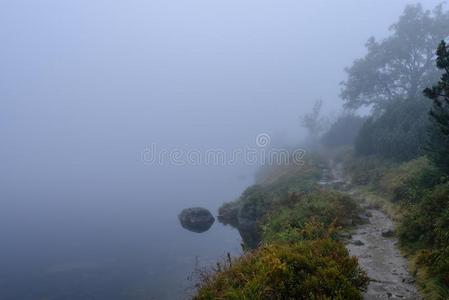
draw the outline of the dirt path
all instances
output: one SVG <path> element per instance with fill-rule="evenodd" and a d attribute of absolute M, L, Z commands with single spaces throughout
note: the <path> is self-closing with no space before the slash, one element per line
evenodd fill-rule
<path fill-rule="evenodd" d="M 357 257 L 361 266 L 367 273 L 371 280 L 367 291 L 364 295 L 364 299 L 405 299 L 410 300 L 417 299 L 421 299 L 417 291 L 413 278 L 408 271 L 408 265 L 407 261 L 401 254 L 397 246 L 397 239 L 393 236 L 394 228 L 394 224 L 388 216 L 379 210 L 367 209 L 366 212 L 367 222 L 363 225 L 358 225 L 352 234 L 347 246 L 350 254 Z M 326 185 L 331 185 L 338 189 L 351 193 L 344 178 L 342 170 L 342 166 L 337 164 L 330 170 L 324 170 L 322 179 L 320 183 Z"/>
<path fill-rule="evenodd" d="M 365 295 L 364 299 L 420 299 L 412 278 L 407 269 L 407 261 L 400 253 L 396 245 L 397 241 L 394 237 L 384 237 L 383 234 L 388 236 L 394 228 L 392 221 L 381 211 L 371 209 L 366 211 L 370 222 L 364 225 L 359 225 L 353 234 L 351 239 L 347 246 L 351 255 L 358 257 L 359 262 L 370 278 L 372 280 Z"/>

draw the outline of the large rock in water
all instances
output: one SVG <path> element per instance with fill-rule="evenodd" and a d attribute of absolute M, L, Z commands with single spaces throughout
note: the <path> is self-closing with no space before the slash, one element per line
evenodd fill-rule
<path fill-rule="evenodd" d="M 211 227 L 215 220 L 215 219 L 208 209 L 198 207 L 188 208 L 183 210 L 178 216 L 178 218 L 183 228 L 187 229 L 187 230 L 195 232 L 200 233 L 207 231 Z"/>

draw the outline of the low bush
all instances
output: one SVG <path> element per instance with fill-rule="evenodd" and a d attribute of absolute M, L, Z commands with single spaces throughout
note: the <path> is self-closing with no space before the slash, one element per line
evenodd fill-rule
<path fill-rule="evenodd" d="M 365 156 L 363 157 L 355 157 L 349 158 L 345 161 L 344 165 L 344 169 L 345 173 L 349 175 L 352 184 L 359 185 L 371 185 L 376 188 L 386 172 L 397 165 L 396 163 L 387 161 L 376 156 Z"/>
<path fill-rule="evenodd" d="M 404 201 L 412 203 L 416 203 L 429 189 L 441 182 L 441 173 L 424 157 L 401 164 L 399 167 L 388 170 L 381 180 L 379 185 L 382 191 L 390 195 L 393 202 Z"/>
<path fill-rule="evenodd" d="M 398 227 L 398 233 L 402 246 L 417 257 L 417 267 L 420 274 L 420 284 L 426 294 L 426 299 L 448 299 L 449 293 L 449 234 L 448 230 L 449 226 L 449 183 L 437 185 L 431 192 L 424 195 L 422 200 L 418 203 L 410 207 Z"/>
<path fill-rule="evenodd" d="M 216 272 L 203 274 L 203 279 L 195 299 L 199 300 L 208 299 L 229 299 L 242 300 L 265 299 L 269 300 L 300 299 L 362 299 L 360 292 L 366 288 L 368 281 L 366 274 L 359 267 L 356 258 L 349 256 L 348 252 L 342 243 L 328 238 L 289 244 L 273 244 L 261 247 L 221 266 Z"/>
<path fill-rule="evenodd" d="M 269 214 L 262 222 L 262 236 L 264 242 L 282 241 L 286 241 L 290 242 L 312 237 L 317 238 L 321 236 L 320 232 L 325 232 L 331 227 L 348 226 L 358 219 L 359 209 L 357 205 L 350 197 L 334 191 L 321 190 L 299 197 L 294 205 L 288 207 L 284 206 L 280 207 Z M 305 230 L 308 224 L 310 229 L 310 222 L 312 222 L 316 231 L 311 233 L 311 230 Z"/>
<path fill-rule="evenodd" d="M 321 167 L 322 162 L 320 158 L 312 155 L 303 165 L 274 166 L 272 170 L 267 169 L 263 171 L 263 176 L 259 176 L 259 183 L 246 189 L 236 201 L 225 203 L 219 210 L 219 218 L 220 222 L 239 228 L 241 220 L 247 220 L 255 222 L 261 220 L 268 212 L 273 210 L 277 207 L 286 206 L 290 201 L 296 202 L 295 198 L 290 196 L 308 193 L 317 190 L 317 183 L 321 175 Z"/>
<path fill-rule="evenodd" d="M 401 223 L 398 229 L 400 240 L 406 246 L 413 249 L 429 249 L 433 250 L 443 247 L 449 247 L 448 231 L 449 225 L 449 183 L 436 186 L 432 191 L 425 194 L 420 202 L 410 207 L 409 211 L 405 214 Z"/>

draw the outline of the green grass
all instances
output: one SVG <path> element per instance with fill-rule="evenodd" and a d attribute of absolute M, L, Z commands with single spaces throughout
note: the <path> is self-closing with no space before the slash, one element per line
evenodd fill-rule
<path fill-rule="evenodd" d="M 318 186 L 317 183 L 321 175 L 321 170 L 320 166 L 325 163 L 320 158 L 313 156 L 308 159 L 303 165 L 276 166 L 271 169 L 264 169 L 263 176 L 259 175 L 259 182 L 245 190 L 239 198 L 235 201 L 223 204 L 219 211 L 220 221 L 226 224 L 230 224 L 235 227 L 239 227 L 239 219 L 247 219 L 257 221 L 262 220 L 267 213 L 280 207 L 288 205 L 289 202 L 295 201 L 295 197 L 317 190 Z"/>
<path fill-rule="evenodd" d="M 239 300 L 268 299 L 272 300 L 297 299 L 362 299 L 361 291 L 367 287 L 368 279 L 363 271 L 359 267 L 356 259 L 349 256 L 344 245 L 329 238 L 321 239 L 289 244 L 272 244 L 261 247 L 233 261 L 229 262 L 218 271 L 203 275 L 203 280 L 195 299 L 199 300 L 208 299 L 232 299 Z"/>
<path fill-rule="evenodd" d="M 356 203 L 348 196 L 335 191 L 325 190 L 320 190 L 301 196 L 303 197 L 297 197 L 296 202 L 286 206 L 281 206 L 270 213 L 266 217 L 262 222 L 262 236 L 264 242 L 283 241 L 288 241 L 288 242 L 301 240 L 305 238 L 311 238 L 306 235 L 303 229 L 311 222 L 313 222 L 317 231 L 326 230 L 331 227 L 335 228 L 347 226 L 357 221 L 360 210 Z M 310 234 L 312 238 L 316 236 L 317 232 Z"/>

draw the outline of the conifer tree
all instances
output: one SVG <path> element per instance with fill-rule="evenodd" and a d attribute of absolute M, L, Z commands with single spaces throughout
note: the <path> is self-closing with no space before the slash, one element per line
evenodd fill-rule
<path fill-rule="evenodd" d="M 429 142 L 427 148 L 430 158 L 438 168 L 447 174 L 449 174 L 449 50 L 445 41 L 442 41 L 437 50 L 437 57 L 436 62 L 439 69 L 443 71 L 441 78 L 435 86 L 425 89 L 424 94 L 433 101 L 432 108 L 430 112 L 431 124 L 429 131 Z"/>

